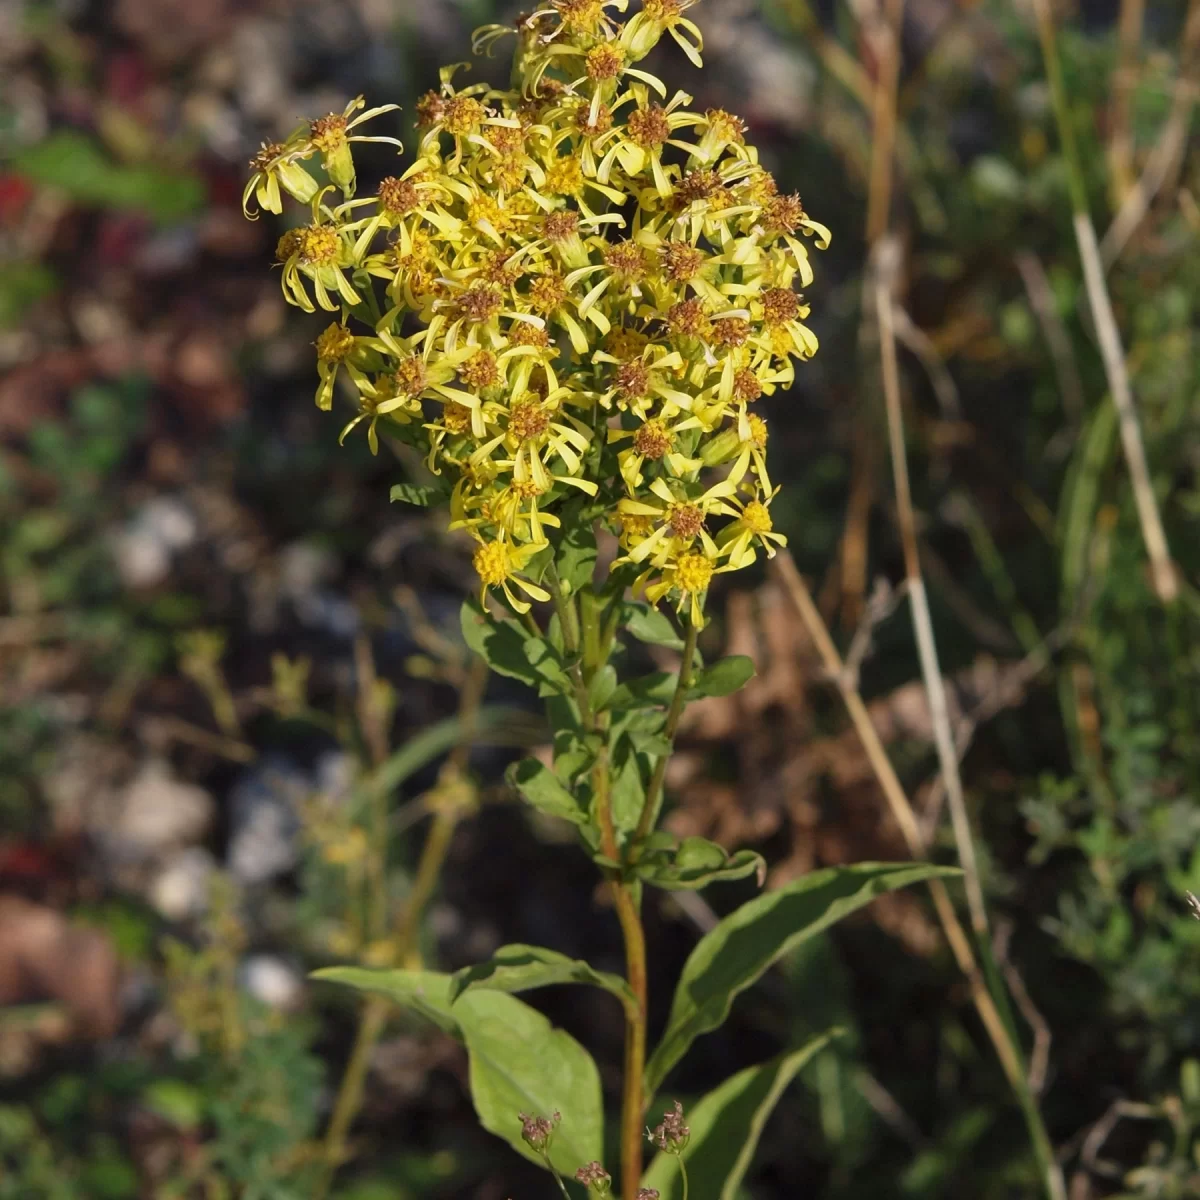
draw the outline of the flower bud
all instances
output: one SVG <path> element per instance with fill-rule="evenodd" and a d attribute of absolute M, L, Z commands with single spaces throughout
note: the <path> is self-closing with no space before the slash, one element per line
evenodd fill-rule
<path fill-rule="evenodd" d="M 576 1174 L 576 1179 L 597 1195 L 603 1197 L 610 1195 L 612 1186 L 612 1179 L 608 1172 L 596 1160 L 584 1167 L 579 1168 Z"/>
<path fill-rule="evenodd" d="M 709 467 L 715 466 L 733 459 L 741 451 L 741 443 L 736 426 L 725 429 L 714 438 L 706 442 L 702 448 L 699 456 L 704 466 Z"/>
<path fill-rule="evenodd" d="M 519 1117 L 522 1123 L 521 1135 L 526 1144 L 537 1153 L 544 1154 L 548 1151 L 557 1125 L 561 1120 L 561 1114 L 557 1111 L 549 1118 L 521 1113 Z"/>
<path fill-rule="evenodd" d="M 686 1147 L 690 1139 L 690 1128 L 684 1123 L 682 1105 L 677 1099 L 672 1110 L 664 1114 L 662 1123 L 652 1131 L 648 1131 L 648 1139 L 661 1150 L 666 1153 L 679 1156 Z"/>
<path fill-rule="evenodd" d="M 297 163 L 283 162 L 276 167 L 279 182 L 285 191 L 301 204 L 309 204 L 318 191 L 318 184 L 306 170 Z"/>
<path fill-rule="evenodd" d="M 331 182 L 341 188 L 343 192 L 348 193 L 353 190 L 355 178 L 355 168 L 351 150 L 348 144 L 344 143 L 324 155 L 323 164 Z"/>

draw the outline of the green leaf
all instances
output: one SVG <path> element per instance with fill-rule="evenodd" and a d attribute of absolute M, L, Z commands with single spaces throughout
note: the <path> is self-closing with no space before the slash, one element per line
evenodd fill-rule
<path fill-rule="evenodd" d="M 615 668 L 610 664 L 606 664 L 593 674 L 587 689 L 589 704 L 594 714 L 605 710 L 617 688 L 618 680 Z"/>
<path fill-rule="evenodd" d="M 610 707 L 616 710 L 640 708 L 649 705 L 669 705 L 677 685 L 677 677 L 674 673 L 664 672 L 655 672 L 629 681 L 619 686 L 614 693 L 610 701 Z"/>
<path fill-rule="evenodd" d="M 390 491 L 390 501 L 395 502 L 402 502 L 422 507 L 428 507 L 442 503 L 449 497 L 450 490 L 442 481 L 424 484 L 404 483 L 393 485 Z"/>
<path fill-rule="evenodd" d="M 565 694 L 571 691 L 571 684 L 558 653 L 550 641 L 544 638 L 530 636 L 525 639 L 523 646 L 528 662 L 539 678 L 539 695 L 549 695 L 554 693 Z"/>
<path fill-rule="evenodd" d="M 685 1114 L 691 1137 L 682 1155 L 689 1177 L 689 1200 L 735 1200 L 755 1152 L 766 1121 L 794 1076 L 842 1031 L 835 1029 L 811 1039 L 802 1047 L 759 1066 L 744 1069 L 707 1094 Z M 682 1194 L 680 1170 L 673 1156 L 659 1152 L 643 1176 L 642 1186 L 657 1189 L 663 1200 L 673 1200 Z"/>
<path fill-rule="evenodd" d="M 597 547 L 594 523 L 582 515 L 582 505 L 579 510 L 574 517 L 565 509 L 562 516 L 564 533 L 556 554 L 556 568 L 560 579 L 573 593 L 591 585 L 597 557 Z"/>
<path fill-rule="evenodd" d="M 734 997 L 755 982 L 775 961 L 798 944 L 860 908 L 880 894 L 927 879 L 961 874 L 959 870 L 922 863 L 900 864 L 865 863 L 816 871 L 782 888 L 752 899 L 726 918 L 700 940 L 688 958 L 678 982 L 667 1027 L 646 1068 L 645 1093 L 650 1100 L 666 1076 L 697 1037 L 718 1027 L 727 1017 Z"/>
<path fill-rule="evenodd" d="M 599 1073 L 591 1056 L 574 1038 L 514 996 L 482 988 L 466 992 L 452 1007 L 468 1048 L 471 1096 L 481 1124 L 535 1163 L 542 1160 L 522 1141 L 520 1113 L 550 1117 L 560 1111 L 562 1118 L 549 1147 L 549 1159 L 560 1173 L 572 1176 L 579 1166 L 603 1158 L 603 1109 Z"/>
<path fill-rule="evenodd" d="M 617 746 L 611 766 L 610 793 L 611 814 L 614 826 L 619 834 L 631 833 L 636 827 L 640 818 L 645 799 L 645 778 L 639 757 L 629 741 L 624 738 Z M 593 822 L 598 824 L 597 815 L 592 813 Z"/>
<path fill-rule="evenodd" d="M 548 768 L 535 758 L 525 758 L 509 767 L 506 777 L 508 781 L 531 806 L 548 815 L 560 818 L 578 826 L 585 823 L 586 815 L 572 794 Z"/>
<path fill-rule="evenodd" d="M 383 968 L 336 967 L 322 969 L 311 973 L 312 978 L 348 986 L 354 989 L 384 996 L 405 1008 L 418 1013 L 446 1032 L 460 1037 L 459 1025 L 451 1011 L 450 987 L 452 978 L 447 974 L 437 972 Z"/>
<path fill-rule="evenodd" d="M 711 696 L 718 697 L 729 695 L 741 688 L 755 673 L 754 663 L 748 656 L 736 655 L 721 659 L 700 671 L 691 683 L 690 696 L 696 698 Z"/>
<path fill-rule="evenodd" d="M 141 209 L 160 221 L 178 220 L 198 211 L 204 202 L 205 186 L 199 177 L 188 169 L 165 167 L 152 163 L 125 164 L 110 160 L 93 139 L 81 132 L 61 130 L 19 152 L 13 159 L 15 169 L 38 183 L 59 189 L 82 204 L 115 209 Z"/>
<path fill-rule="evenodd" d="M 496 672 L 522 681 L 538 689 L 540 696 L 570 691 L 570 683 L 559 658 L 552 645 L 545 638 L 533 637 L 520 625 L 508 618 L 498 618 L 483 613 L 476 603 L 469 600 L 464 603 L 461 613 L 462 631 L 468 646 L 487 661 L 490 667 Z"/>
<path fill-rule="evenodd" d="M 521 944 L 510 944 L 497 950 L 489 961 L 457 971 L 452 978 L 451 993 L 454 999 L 469 990 L 483 988 L 512 993 L 558 984 L 585 984 L 603 989 L 614 995 L 625 1005 L 634 1005 L 636 1001 L 627 982 L 619 976 L 595 970 L 587 963 L 543 947 Z"/>
<path fill-rule="evenodd" d="M 624 627 L 634 638 L 646 644 L 662 646 L 681 651 L 684 645 L 683 641 L 669 618 L 657 609 L 647 604 L 637 603 L 630 603 L 625 606 L 626 619 Z"/>
<path fill-rule="evenodd" d="M 758 872 L 760 884 L 766 868 L 765 860 L 754 851 L 742 850 L 730 855 L 718 844 L 700 837 L 690 837 L 683 840 L 677 848 L 644 852 L 635 867 L 634 874 L 649 884 L 667 890 L 698 890 L 714 882 L 736 880 Z"/>

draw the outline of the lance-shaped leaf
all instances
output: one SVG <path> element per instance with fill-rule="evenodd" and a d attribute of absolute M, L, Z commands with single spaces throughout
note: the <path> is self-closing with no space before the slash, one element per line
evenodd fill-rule
<path fill-rule="evenodd" d="M 451 992 L 453 1000 L 469 990 L 483 988 L 512 993 L 558 984 L 584 984 L 601 988 L 611 993 L 628 1009 L 637 1005 L 628 983 L 619 976 L 594 969 L 589 964 L 544 947 L 521 944 L 509 944 L 498 949 L 490 960 L 460 970 L 452 976 Z"/>
<path fill-rule="evenodd" d="M 482 1126 L 540 1165 L 543 1161 L 522 1141 L 520 1113 L 549 1117 L 557 1111 L 563 1116 L 550 1147 L 550 1160 L 562 1174 L 572 1174 L 580 1166 L 603 1157 L 603 1112 L 599 1073 L 589 1053 L 565 1031 L 553 1027 L 547 1018 L 514 996 L 499 991 L 471 990 L 451 1004 L 452 976 L 436 972 L 342 967 L 316 971 L 312 977 L 391 998 L 400 1006 L 419 1013 L 464 1042 L 468 1052 L 471 1096 Z"/>
<path fill-rule="evenodd" d="M 695 1038 L 718 1027 L 728 1015 L 734 997 L 757 980 L 779 958 L 796 945 L 870 902 L 877 895 L 927 879 L 961 874 L 957 869 L 924 864 L 864 864 L 818 870 L 787 886 L 752 899 L 722 921 L 700 940 L 687 960 L 676 989 L 666 1031 L 646 1067 L 645 1094 L 649 1101 L 673 1066 L 680 1060 Z"/>
<path fill-rule="evenodd" d="M 451 975 L 436 972 L 382 968 L 337 967 L 323 969 L 312 973 L 312 978 L 348 986 L 357 990 L 385 996 L 400 1006 L 422 1015 L 444 1031 L 455 1036 L 461 1036 L 457 1022 L 451 1011 Z"/>
<path fill-rule="evenodd" d="M 580 825 L 586 821 L 587 816 L 572 794 L 547 767 L 535 758 L 525 758 L 510 767 L 506 774 L 507 780 L 531 806 L 549 815 Z"/>
<path fill-rule="evenodd" d="M 761 1065 L 741 1071 L 710 1092 L 686 1112 L 685 1119 L 691 1135 L 682 1156 L 689 1177 L 689 1200 L 735 1200 L 756 1150 L 763 1128 L 776 1104 L 798 1071 L 842 1032 L 838 1029 L 813 1037 L 804 1046 Z M 682 1195 L 681 1174 L 674 1156 L 659 1152 L 643 1176 L 642 1186 L 657 1189 L 663 1200 L 672 1200 Z"/>
<path fill-rule="evenodd" d="M 701 670 L 692 680 L 690 696 L 696 698 L 712 696 L 719 697 L 729 695 L 741 688 L 755 673 L 754 662 L 748 657 L 741 654 L 724 658 Z"/>
<path fill-rule="evenodd" d="M 468 1048 L 471 1095 L 482 1126 L 540 1165 L 542 1160 L 522 1141 L 520 1113 L 543 1116 L 562 1115 L 549 1148 L 550 1161 L 561 1174 L 572 1175 L 582 1165 L 603 1158 L 603 1108 L 599 1074 L 593 1059 L 576 1040 L 517 998 L 499 991 L 469 990 L 452 1007 Z"/>

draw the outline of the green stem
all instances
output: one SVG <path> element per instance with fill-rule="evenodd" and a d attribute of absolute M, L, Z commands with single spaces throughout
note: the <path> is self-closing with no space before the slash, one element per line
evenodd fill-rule
<path fill-rule="evenodd" d="M 699 630 L 698 626 L 684 617 L 685 635 L 682 661 L 676 687 L 670 703 L 664 728 L 664 736 L 672 747 L 657 760 L 646 794 L 636 830 L 630 845 L 632 852 L 645 839 L 657 819 L 661 806 L 666 771 L 678 726 L 692 681 L 695 654 Z"/>
<path fill-rule="evenodd" d="M 620 1129 L 622 1196 L 634 1198 L 639 1187 L 642 1169 L 643 1085 L 646 1050 L 647 979 L 645 937 L 634 889 L 613 872 L 608 874 L 607 881 L 625 942 L 627 980 L 635 999 L 634 1006 L 625 1006 L 626 1023 L 621 1123 Z M 603 852 L 611 860 L 618 862 L 620 855 L 611 808 L 611 783 L 606 746 L 601 752 L 592 771 L 592 781 Z"/>
<path fill-rule="evenodd" d="M 681 1153 L 677 1159 L 680 1170 L 682 1183 L 682 1200 L 688 1200 L 688 1179 L 686 1167 Z"/>
<path fill-rule="evenodd" d="M 578 616 L 573 597 L 563 591 L 561 580 L 555 567 L 551 565 L 548 574 L 553 604 L 561 625 L 564 649 L 568 657 L 572 657 L 578 653 L 580 640 Z"/>
<path fill-rule="evenodd" d="M 579 592 L 582 649 L 585 678 L 589 679 L 602 664 L 606 657 L 603 653 L 603 635 L 597 595 L 590 586 L 586 586 Z"/>
<path fill-rule="evenodd" d="M 1085 215 L 1088 211 L 1087 194 L 1058 53 L 1055 27 L 1048 3 L 1039 2 L 1034 5 L 1037 26 L 1060 139 L 1063 160 L 1067 171 L 1068 187 L 1073 213 Z"/>
<path fill-rule="evenodd" d="M 548 1155 L 543 1152 L 542 1157 L 546 1167 L 554 1177 L 558 1186 L 560 1191 L 566 1200 L 572 1200 L 572 1199 L 559 1173 L 553 1166 Z"/>

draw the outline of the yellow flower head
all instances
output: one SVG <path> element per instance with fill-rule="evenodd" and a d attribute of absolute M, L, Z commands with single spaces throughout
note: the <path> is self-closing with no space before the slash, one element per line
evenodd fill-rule
<path fill-rule="evenodd" d="M 809 248 L 825 248 L 829 233 L 761 167 L 741 117 L 725 109 L 689 110 L 690 98 L 638 66 L 660 39 L 668 37 L 699 67 L 702 39 L 688 0 L 540 0 L 530 17 L 477 32 L 475 49 L 492 51 L 504 33 L 516 34 L 511 86 L 456 85 L 458 67 L 443 68 L 440 88 L 417 101 L 418 154 L 355 199 L 354 144 L 365 139 L 357 127 L 394 106 L 365 110 L 362 97 L 261 148 L 252 163 L 245 204 L 280 212 L 285 192 L 311 206 L 311 217 L 282 236 L 276 251 L 284 294 L 293 305 L 334 314 L 316 340 L 319 406 L 331 408 L 337 379 L 359 403 L 342 434 L 363 423 L 372 451 L 388 435 L 414 445 L 451 486 L 451 524 L 475 539 L 474 565 L 483 591 L 493 590 L 518 611 L 546 598 L 533 563 L 580 491 L 613 528 L 647 598 L 689 606 L 695 619 L 713 578 L 781 545 L 770 511 L 766 422 L 751 410 L 762 395 L 792 384 L 796 367 L 817 350 L 802 292 L 814 282 Z M 332 184 L 321 188 L 304 165 L 316 157 Z"/>

